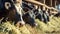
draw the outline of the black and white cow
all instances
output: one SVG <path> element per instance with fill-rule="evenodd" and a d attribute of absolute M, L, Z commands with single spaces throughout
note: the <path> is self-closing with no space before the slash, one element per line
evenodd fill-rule
<path fill-rule="evenodd" d="M 41 10 L 40 6 L 39 8 L 38 6 L 34 11 L 35 16 L 36 14 L 36 19 L 40 19 L 39 20 L 44 22 L 45 23 L 49 22 L 49 17 L 48 10 Z"/>
<path fill-rule="evenodd" d="M 43 10 L 43 21 L 46 25 L 47 23 L 48 22 L 50 21 L 48 12 L 45 10 Z"/>
<path fill-rule="evenodd" d="M 22 0 L 0 0 L 0 20 L 3 16 L 4 18 L 4 19 L 0 21 L 2 22 L 7 20 L 10 21 L 14 21 L 16 25 L 17 24 L 21 24 L 19 23 L 24 24 L 25 24 L 22 18 L 22 11 L 21 13 L 22 7 L 21 9 Z"/>
<path fill-rule="evenodd" d="M 43 13 L 41 10 L 42 9 L 35 9 L 34 12 L 36 16 L 36 19 L 40 19 L 38 20 L 43 21 L 43 15 L 42 17 Z"/>
<path fill-rule="evenodd" d="M 35 22 L 35 14 L 34 14 L 32 9 L 33 9 L 31 5 L 27 5 L 29 4 L 25 2 L 23 4 L 23 9 L 25 13 L 23 16 L 23 18 L 26 23 L 27 24 L 31 25 L 33 27 L 37 25 Z"/>

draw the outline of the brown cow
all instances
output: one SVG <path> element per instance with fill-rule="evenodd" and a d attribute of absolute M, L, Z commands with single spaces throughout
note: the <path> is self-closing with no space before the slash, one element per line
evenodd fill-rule
<path fill-rule="evenodd" d="M 22 12 L 21 14 L 22 7 L 21 9 L 22 0 L 0 0 L 1 7 L 0 10 L 0 15 L 1 19 L 3 17 L 5 18 L 1 21 L 5 21 L 6 18 L 9 18 L 6 20 L 10 21 L 14 21 L 16 25 L 17 24 L 20 25 L 21 24 L 25 24 L 22 18 Z"/>

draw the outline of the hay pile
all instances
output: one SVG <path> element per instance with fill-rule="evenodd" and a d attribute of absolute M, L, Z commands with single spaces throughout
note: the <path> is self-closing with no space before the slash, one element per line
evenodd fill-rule
<path fill-rule="evenodd" d="M 47 34 L 47 32 L 51 32 L 49 33 L 56 32 L 60 32 L 60 20 L 59 22 L 60 18 L 54 17 L 49 20 L 51 21 L 46 24 L 45 23 L 40 21 L 37 19 L 35 20 L 38 25 L 39 26 L 33 27 L 31 27 L 31 26 L 27 24 L 19 28 L 16 27 L 13 23 L 9 22 L 8 21 L 2 24 L 0 24 L 0 34 Z"/>

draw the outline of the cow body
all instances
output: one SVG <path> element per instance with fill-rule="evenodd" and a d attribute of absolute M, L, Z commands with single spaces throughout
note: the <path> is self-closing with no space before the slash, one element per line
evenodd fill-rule
<path fill-rule="evenodd" d="M 26 23 L 27 24 L 28 24 L 33 27 L 36 26 L 35 19 L 35 14 L 34 14 L 32 9 L 33 9 L 31 5 L 27 5 L 29 4 L 25 2 L 23 4 L 23 9 L 25 14 L 23 14 L 23 18 Z"/>

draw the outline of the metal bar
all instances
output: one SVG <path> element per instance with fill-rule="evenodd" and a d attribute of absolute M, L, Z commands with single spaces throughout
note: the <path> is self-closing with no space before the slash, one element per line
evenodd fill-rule
<path fill-rule="evenodd" d="M 24 0 L 25 1 L 33 4 L 35 4 L 40 6 L 43 6 L 49 9 L 52 9 L 57 11 L 57 9 L 48 6 L 42 3 L 40 3 L 41 2 L 35 1 L 35 0 Z M 52 5 L 52 2 L 51 2 L 51 5 Z M 53 1 L 51 0 L 51 1 Z"/>

